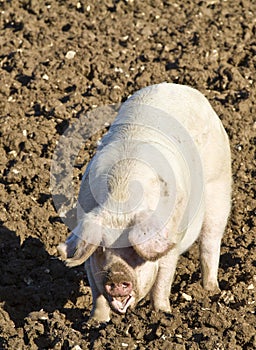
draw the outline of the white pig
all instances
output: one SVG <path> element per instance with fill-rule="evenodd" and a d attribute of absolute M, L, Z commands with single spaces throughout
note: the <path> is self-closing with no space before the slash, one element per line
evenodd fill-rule
<path fill-rule="evenodd" d="M 207 290 L 218 290 L 217 276 L 221 241 L 230 211 L 231 185 L 231 165 L 229 140 L 221 122 L 205 97 L 196 90 L 182 85 L 163 83 L 140 89 L 123 104 L 115 121 L 99 147 L 96 154 L 89 164 L 82 180 L 78 202 L 78 224 L 66 241 L 58 246 L 60 253 L 70 267 L 86 262 L 85 266 L 93 297 L 93 306 L 91 317 L 100 322 L 109 321 L 112 310 L 118 313 L 125 313 L 128 307 L 133 307 L 149 293 L 154 310 L 170 311 L 169 296 L 179 255 L 186 251 L 199 237 L 200 255 L 203 287 Z"/>

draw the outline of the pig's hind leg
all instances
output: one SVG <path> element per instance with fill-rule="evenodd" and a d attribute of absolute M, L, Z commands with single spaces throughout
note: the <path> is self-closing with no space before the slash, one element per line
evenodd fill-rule
<path fill-rule="evenodd" d="M 200 235 L 200 257 L 202 276 L 202 282 L 204 289 L 211 291 L 219 290 L 217 277 L 219 261 L 221 240 L 226 226 L 230 210 L 231 194 L 231 181 L 228 177 L 226 180 L 212 182 L 206 186 L 205 207 L 206 208 L 204 221 Z"/>

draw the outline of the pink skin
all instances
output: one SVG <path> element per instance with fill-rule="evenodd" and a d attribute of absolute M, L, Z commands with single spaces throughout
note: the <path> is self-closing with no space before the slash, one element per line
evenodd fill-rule
<path fill-rule="evenodd" d="M 123 281 L 123 282 L 118 283 L 110 282 L 105 284 L 104 289 L 105 287 L 106 296 L 112 309 L 120 313 L 125 313 L 127 309 L 131 304 L 134 300 L 134 298 L 132 294 L 133 288 L 132 282 Z"/>
<path fill-rule="evenodd" d="M 129 295 L 132 291 L 132 283 L 130 282 L 125 281 L 120 283 L 115 283 L 113 282 L 109 284 L 105 284 L 105 289 L 108 295 L 109 295 L 112 297 L 125 297 Z"/>

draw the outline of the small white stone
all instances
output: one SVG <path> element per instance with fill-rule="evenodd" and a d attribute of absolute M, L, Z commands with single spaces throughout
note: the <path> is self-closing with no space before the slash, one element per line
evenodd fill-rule
<path fill-rule="evenodd" d="M 127 41 L 129 39 L 129 35 L 125 35 L 127 36 L 120 37 L 120 40 L 123 42 Z"/>
<path fill-rule="evenodd" d="M 79 345 L 75 345 L 71 350 L 82 350 L 82 349 Z"/>
<path fill-rule="evenodd" d="M 75 57 L 76 53 L 75 51 L 71 50 L 67 52 L 65 56 L 67 59 L 73 59 Z"/>
<path fill-rule="evenodd" d="M 9 152 L 9 154 L 15 157 L 17 156 L 17 152 L 14 150 L 13 150 Z"/>
<path fill-rule="evenodd" d="M 116 72 L 123 73 L 123 69 L 118 67 L 115 67 L 114 70 Z"/>
<path fill-rule="evenodd" d="M 128 347 L 128 344 L 126 343 L 121 343 L 121 346 L 126 347 Z"/>
<path fill-rule="evenodd" d="M 20 173 L 20 171 L 16 169 L 14 169 L 11 171 L 15 174 L 16 174 Z"/>
<path fill-rule="evenodd" d="M 48 81 L 49 80 L 49 76 L 46 74 L 45 73 L 42 77 L 42 79 Z"/>
<path fill-rule="evenodd" d="M 254 285 L 252 284 L 251 284 L 246 288 L 249 290 L 253 290 L 254 289 Z"/>
<path fill-rule="evenodd" d="M 42 316 L 38 318 L 41 320 L 47 320 L 49 318 L 46 316 Z"/>
<path fill-rule="evenodd" d="M 22 132 L 23 136 L 25 136 L 26 138 L 27 134 L 27 130 L 25 128 Z"/>
<path fill-rule="evenodd" d="M 184 299 L 187 301 L 191 301 L 192 299 L 193 298 L 189 295 L 185 293 L 182 293 L 183 300 Z"/>

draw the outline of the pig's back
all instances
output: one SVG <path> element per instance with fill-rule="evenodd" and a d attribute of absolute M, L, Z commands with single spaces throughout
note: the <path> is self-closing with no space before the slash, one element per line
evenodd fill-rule
<path fill-rule="evenodd" d="M 137 109 L 136 105 L 145 105 L 154 108 L 164 111 L 166 118 L 164 127 L 165 133 L 172 129 L 173 118 L 184 127 L 194 142 L 197 148 L 201 158 L 206 182 L 211 181 L 222 172 L 227 173 L 230 177 L 230 153 L 228 137 L 219 118 L 204 95 L 197 90 L 190 87 L 178 84 L 162 83 L 143 88 L 133 95 L 124 103 L 114 124 L 124 120 L 128 111 L 129 118 L 129 122 L 133 122 L 139 121 L 140 116 L 132 112 Z M 154 128 L 154 117 L 147 122 L 152 123 L 152 128 Z M 168 115 L 171 118 L 168 120 Z"/>

